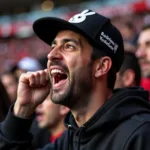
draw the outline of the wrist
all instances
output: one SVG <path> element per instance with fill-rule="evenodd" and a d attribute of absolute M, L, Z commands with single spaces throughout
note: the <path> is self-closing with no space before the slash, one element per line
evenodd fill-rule
<path fill-rule="evenodd" d="M 1 129 L 2 135 L 8 139 L 10 140 L 8 141 L 26 141 L 28 138 L 28 140 L 32 138 L 29 132 L 32 122 L 34 118 L 34 114 L 32 117 L 28 118 L 22 118 L 18 117 L 13 114 L 14 105 L 13 104 L 10 108 L 10 109 L 5 119 L 1 124 Z"/>
<path fill-rule="evenodd" d="M 29 118 L 34 114 L 35 110 L 36 109 L 28 105 L 23 105 L 23 106 L 19 104 L 16 102 L 14 106 L 13 112 L 15 116 L 22 118 Z"/>

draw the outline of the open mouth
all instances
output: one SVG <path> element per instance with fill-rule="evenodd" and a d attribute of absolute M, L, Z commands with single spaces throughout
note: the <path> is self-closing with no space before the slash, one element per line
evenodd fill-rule
<path fill-rule="evenodd" d="M 43 113 L 37 112 L 36 113 L 36 119 L 37 121 L 41 121 L 43 117 Z"/>
<path fill-rule="evenodd" d="M 51 69 L 52 80 L 53 82 L 53 86 L 58 86 L 65 82 L 68 76 L 66 76 L 68 75 L 61 70 L 59 69 L 54 69 L 52 71 Z"/>

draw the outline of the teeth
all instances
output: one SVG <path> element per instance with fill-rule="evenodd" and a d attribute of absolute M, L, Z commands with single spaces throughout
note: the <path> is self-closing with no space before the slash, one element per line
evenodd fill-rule
<path fill-rule="evenodd" d="M 53 69 L 52 71 L 51 69 L 51 74 L 59 73 L 63 74 L 63 72 L 61 70 L 57 69 Z"/>

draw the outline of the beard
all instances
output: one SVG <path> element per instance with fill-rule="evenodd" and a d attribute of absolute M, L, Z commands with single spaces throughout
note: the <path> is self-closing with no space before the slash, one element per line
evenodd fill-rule
<path fill-rule="evenodd" d="M 149 78 L 150 76 L 150 69 L 149 71 L 150 61 L 148 60 L 143 59 L 145 58 L 141 58 L 140 57 L 139 62 L 141 66 L 141 69 L 142 77 Z M 143 62 L 146 66 L 147 67 L 143 67 Z"/>
<path fill-rule="evenodd" d="M 89 96 L 92 90 L 92 63 L 90 62 L 87 66 L 81 67 L 75 70 L 72 74 L 71 79 L 68 77 L 69 82 L 68 86 L 64 92 L 60 94 L 58 90 L 57 92 L 55 89 L 55 95 L 53 89 L 50 91 L 52 91 L 50 95 L 51 95 L 51 99 L 54 103 L 63 105 L 68 107 L 72 109 L 72 108 L 85 106 L 88 102 L 87 98 L 88 99 L 91 97 Z"/>

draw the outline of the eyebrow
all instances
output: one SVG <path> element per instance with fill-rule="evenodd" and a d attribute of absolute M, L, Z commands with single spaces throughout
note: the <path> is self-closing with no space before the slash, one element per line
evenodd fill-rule
<path fill-rule="evenodd" d="M 148 40 L 143 43 L 145 44 L 150 44 L 150 40 Z M 137 46 L 141 45 L 138 41 Z"/>
<path fill-rule="evenodd" d="M 66 39 L 61 40 L 61 43 L 73 42 L 74 43 L 80 46 L 81 46 L 81 45 L 80 41 L 79 41 L 75 39 L 70 38 L 66 38 Z M 52 41 L 51 45 L 56 44 L 57 44 L 57 41 L 55 40 L 53 41 Z"/>
<path fill-rule="evenodd" d="M 150 40 L 145 41 L 146 44 L 149 44 L 150 42 Z"/>

